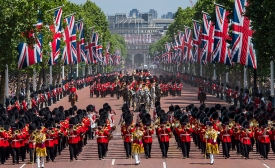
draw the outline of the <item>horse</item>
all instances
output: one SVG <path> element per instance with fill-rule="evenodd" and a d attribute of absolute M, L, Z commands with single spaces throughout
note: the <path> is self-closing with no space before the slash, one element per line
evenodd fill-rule
<path fill-rule="evenodd" d="M 200 104 L 204 104 L 204 103 L 206 99 L 206 93 L 204 91 L 200 91 L 198 98 L 200 102 Z"/>
<path fill-rule="evenodd" d="M 151 100 L 151 108 L 155 108 L 152 106 L 154 106 L 156 99 L 156 90 L 155 86 L 152 86 L 150 90 Z"/>
<path fill-rule="evenodd" d="M 72 93 L 71 95 L 70 93 L 69 99 L 72 107 L 73 105 L 74 107 L 76 100 L 76 94 Z"/>
<path fill-rule="evenodd" d="M 140 104 L 144 101 L 142 100 L 144 93 L 144 91 L 142 90 L 138 90 L 135 95 L 135 100 L 134 98 L 136 106 L 136 110 L 134 111 L 138 111 Z"/>
<path fill-rule="evenodd" d="M 118 100 L 120 97 L 121 87 L 118 83 L 115 88 L 116 96 Z"/>
<path fill-rule="evenodd" d="M 150 110 L 151 104 L 151 100 L 150 102 L 151 98 L 150 91 L 147 89 L 144 90 L 143 98 L 143 102 L 145 106 L 145 108 Z"/>
<path fill-rule="evenodd" d="M 160 86 L 159 85 L 155 88 L 155 92 L 156 96 L 155 101 L 160 101 L 160 99 L 162 95 Z"/>

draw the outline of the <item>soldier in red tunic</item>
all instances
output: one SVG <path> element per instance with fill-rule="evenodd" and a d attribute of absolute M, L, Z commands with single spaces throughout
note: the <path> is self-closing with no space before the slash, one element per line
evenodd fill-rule
<path fill-rule="evenodd" d="M 180 139 L 181 148 L 184 160 L 186 158 L 189 158 L 189 155 L 191 143 L 191 135 L 193 131 L 193 130 L 190 123 L 189 122 L 189 117 L 187 115 L 185 115 L 180 118 L 181 125 L 177 128 L 175 130 L 176 133 Z"/>
<path fill-rule="evenodd" d="M 76 101 L 78 101 L 78 96 L 76 92 L 76 89 L 73 83 L 70 88 L 70 94 L 75 94 L 76 96 Z M 69 97 L 70 97 L 70 96 L 69 95 Z M 69 101 L 70 103 L 70 100 Z"/>
<path fill-rule="evenodd" d="M 222 126 L 220 130 L 219 129 L 220 133 L 220 138 L 222 142 L 223 156 L 224 154 L 225 159 L 229 158 L 230 156 L 229 154 L 231 146 L 231 140 L 232 142 L 231 136 L 233 133 L 232 127 L 229 127 L 229 117 L 225 116 L 222 119 Z"/>
<path fill-rule="evenodd" d="M 260 126 L 262 127 L 259 129 L 258 136 L 260 147 L 260 153 L 262 157 L 263 155 L 264 160 L 268 159 L 268 154 L 270 150 L 270 136 L 272 135 L 272 131 L 271 130 L 269 126 L 268 128 L 268 121 L 267 119 L 263 119 L 263 121 L 262 121 Z"/>
<path fill-rule="evenodd" d="M 76 125 L 76 119 L 73 117 L 72 116 L 69 120 L 69 125 L 70 123 L 69 127 L 68 140 L 70 155 L 70 161 L 73 161 L 73 158 L 75 158 L 75 160 L 78 160 L 77 156 L 78 152 L 77 150 L 77 146 L 79 139 L 78 140 L 79 131 L 76 126 L 75 123 Z"/>
<path fill-rule="evenodd" d="M 22 137 L 22 135 L 19 129 L 18 124 L 16 124 L 15 127 L 12 128 L 12 136 L 10 137 L 11 145 L 12 152 L 13 154 L 12 153 L 13 160 L 13 164 L 15 164 L 15 163 L 19 164 L 20 151 L 21 143 L 20 145 L 20 140 Z"/>
<path fill-rule="evenodd" d="M 106 158 L 107 146 L 109 140 L 108 139 L 109 133 L 110 133 L 108 128 L 106 127 L 105 126 L 104 121 L 100 120 L 98 122 L 98 127 L 95 133 L 97 140 L 98 148 L 98 152 L 99 160 L 102 160 L 105 156 Z"/>
<path fill-rule="evenodd" d="M 167 116 L 163 116 L 161 117 L 160 118 L 160 124 L 161 124 L 159 128 L 157 130 L 160 142 L 160 145 L 162 153 L 162 158 L 167 158 L 167 155 L 169 147 L 169 142 L 171 135 L 172 131 L 171 133 L 171 127 L 170 129 L 168 122 L 169 124 Z"/>
<path fill-rule="evenodd" d="M 132 133 L 136 130 L 135 129 L 133 121 L 133 116 L 130 114 L 129 114 L 125 116 L 124 117 L 125 124 L 121 126 L 121 132 L 123 137 L 125 150 L 126 152 L 126 159 L 127 159 L 131 156 L 132 152 L 131 147 L 131 142 L 133 141 L 132 137 Z"/>
<path fill-rule="evenodd" d="M 143 130 L 143 142 L 145 153 L 146 159 L 151 158 L 151 149 L 153 140 L 152 135 L 154 134 L 154 130 L 153 126 L 151 122 L 151 117 L 149 113 L 147 113 L 142 120 L 142 122 L 144 126 L 142 130 Z"/>

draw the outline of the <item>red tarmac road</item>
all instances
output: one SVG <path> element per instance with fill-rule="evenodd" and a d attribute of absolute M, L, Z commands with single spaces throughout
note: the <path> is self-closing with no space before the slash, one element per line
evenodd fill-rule
<path fill-rule="evenodd" d="M 146 159 L 142 156 L 140 165 L 134 165 L 134 159 L 127 159 L 123 147 L 123 142 L 120 135 L 120 128 L 118 125 L 114 135 L 114 139 L 109 142 L 109 150 L 107 158 L 103 160 L 98 160 L 96 140 L 89 140 L 87 145 L 83 148 L 83 152 L 78 157 L 79 161 L 69 162 L 69 154 L 68 147 L 57 157 L 55 163 L 45 163 L 46 168 L 107 168 L 135 167 L 137 168 L 141 167 L 150 168 L 180 168 L 184 167 L 191 168 L 203 168 L 207 167 L 218 168 L 262 168 L 275 167 L 275 156 L 271 151 L 268 160 L 262 160 L 259 155 L 251 151 L 249 160 L 245 160 L 235 154 L 235 150 L 230 152 L 232 158 L 228 159 L 224 159 L 221 154 L 216 155 L 214 165 L 210 165 L 210 159 L 205 160 L 203 156 L 193 143 L 191 144 L 190 159 L 182 159 L 181 151 L 176 148 L 176 144 L 174 138 L 170 138 L 170 145 L 167 159 L 161 159 L 161 152 L 156 138 L 154 138 L 152 148 L 152 159 Z M 110 98 L 109 96 L 106 98 L 89 98 L 89 91 L 88 87 L 76 92 L 79 94 L 79 100 L 76 104 L 78 108 L 85 109 L 88 104 L 92 104 L 95 105 L 97 110 L 101 108 L 103 104 L 107 102 L 116 113 L 115 120 L 117 124 L 120 117 L 121 111 L 120 109 L 123 103 L 122 99 Z M 166 97 L 161 99 L 161 106 L 166 112 L 171 104 L 183 107 L 189 104 L 193 103 L 198 106 L 200 104 L 197 100 L 197 88 L 184 84 L 181 97 Z M 4 168 L 37 168 L 36 164 L 33 165 L 20 162 L 20 165 L 12 165 L 12 157 L 5 164 L 0 166 Z M 207 106 L 212 106 L 219 103 L 228 107 L 228 103 L 222 101 L 209 94 L 206 103 Z M 70 105 L 67 98 L 64 98 L 56 104 L 51 107 L 51 109 L 63 105 L 65 109 L 69 109 Z M 28 153 L 25 162 L 28 161 L 29 154 Z M 222 149 L 220 145 L 220 153 L 222 153 Z M 150 112 L 152 115 L 152 110 Z"/>

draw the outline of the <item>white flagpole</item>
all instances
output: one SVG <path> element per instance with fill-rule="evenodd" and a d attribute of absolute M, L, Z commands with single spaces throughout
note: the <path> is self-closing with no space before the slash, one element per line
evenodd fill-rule
<path fill-rule="evenodd" d="M 62 67 L 62 79 L 64 79 L 64 64 Z"/>
<path fill-rule="evenodd" d="M 49 84 L 52 85 L 52 64 L 50 67 L 50 79 Z"/>
<path fill-rule="evenodd" d="M 85 75 L 85 66 L 83 66 L 82 69 L 82 74 L 84 78 Z"/>
<path fill-rule="evenodd" d="M 36 91 L 36 70 L 34 68 L 33 73 L 33 91 Z"/>
<path fill-rule="evenodd" d="M 230 82 L 229 81 L 229 75 L 227 71 L 226 73 L 226 83 Z M 226 66 L 226 70 L 228 71 L 228 66 Z"/>
<path fill-rule="evenodd" d="M 78 65 L 80 64 L 77 64 L 76 67 L 76 77 L 78 77 Z"/>
<path fill-rule="evenodd" d="M 45 12 L 48 12 L 61 8 L 65 6 L 64 4 L 61 6 L 59 6 L 55 8 L 51 9 Z"/>
<path fill-rule="evenodd" d="M 246 89 L 247 85 L 247 75 L 246 71 L 247 71 L 246 67 L 244 65 L 244 89 Z"/>
<path fill-rule="evenodd" d="M 8 76 L 8 66 L 6 63 L 5 76 L 5 91 L 6 93 L 5 94 L 7 99 L 9 96 L 9 88 L 8 83 L 9 85 Z"/>

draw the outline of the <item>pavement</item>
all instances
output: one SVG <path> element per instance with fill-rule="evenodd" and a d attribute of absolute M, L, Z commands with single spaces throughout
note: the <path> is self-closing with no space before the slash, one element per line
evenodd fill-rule
<path fill-rule="evenodd" d="M 230 168 L 234 167 L 241 168 L 270 168 L 275 167 L 275 156 L 271 151 L 268 160 L 261 159 L 259 155 L 254 152 L 250 152 L 250 159 L 246 160 L 235 154 L 235 150 L 230 152 L 231 156 L 228 160 L 222 157 L 222 148 L 220 145 L 220 154 L 216 155 L 214 165 L 210 165 L 210 160 L 204 158 L 200 151 L 196 148 L 194 144 L 191 145 L 190 158 L 183 160 L 181 152 L 176 148 L 176 144 L 174 138 L 170 138 L 170 145 L 168 153 L 168 158 L 164 159 L 161 158 L 161 152 L 155 136 L 153 140 L 152 151 L 152 158 L 148 159 L 141 155 L 141 165 L 134 165 L 134 159 L 126 159 L 126 155 L 123 148 L 123 140 L 121 139 L 119 125 L 117 129 L 114 133 L 114 139 L 109 142 L 109 151 L 107 157 L 102 160 L 98 160 L 96 140 L 88 140 L 88 144 L 83 148 L 83 152 L 79 155 L 77 161 L 70 162 L 69 157 L 69 152 L 68 147 L 59 155 L 56 158 L 55 162 L 45 163 L 45 167 L 54 168 L 52 167 L 61 168 L 110 168 L 133 167 L 140 168 L 138 167 L 155 168 L 179 168 L 183 167 L 192 168 L 203 168 L 207 167 L 216 168 Z M 122 99 L 116 100 L 118 99 L 109 97 L 103 98 L 90 98 L 89 93 L 89 88 L 87 87 L 78 91 L 79 99 L 76 103 L 76 106 L 81 109 L 85 109 L 87 105 L 91 104 L 95 105 L 97 110 L 101 108 L 103 104 L 107 102 L 116 113 L 115 120 L 118 124 L 121 112 L 121 107 L 123 103 Z M 181 106 L 179 107 L 184 107 L 192 103 L 198 106 L 199 102 L 197 99 L 197 88 L 184 84 L 181 97 L 166 97 L 161 99 L 161 106 L 166 112 L 171 104 Z M 29 159 L 29 154 L 27 154 L 27 159 L 19 164 L 13 166 L 11 157 L 5 164 L 0 166 L 0 168 L 34 168 L 38 166 L 35 164 L 25 164 Z M 213 106 L 218 103 L 228 108 L 229 104 L 211 95 L 207 95 L 206 106 Z M 64 98 L 49 108 L 52 109 L 61 105 L 66 109 L 71 108 L 67 98 Z M 153 109 L 149 112 L 152 114 Z"/>

